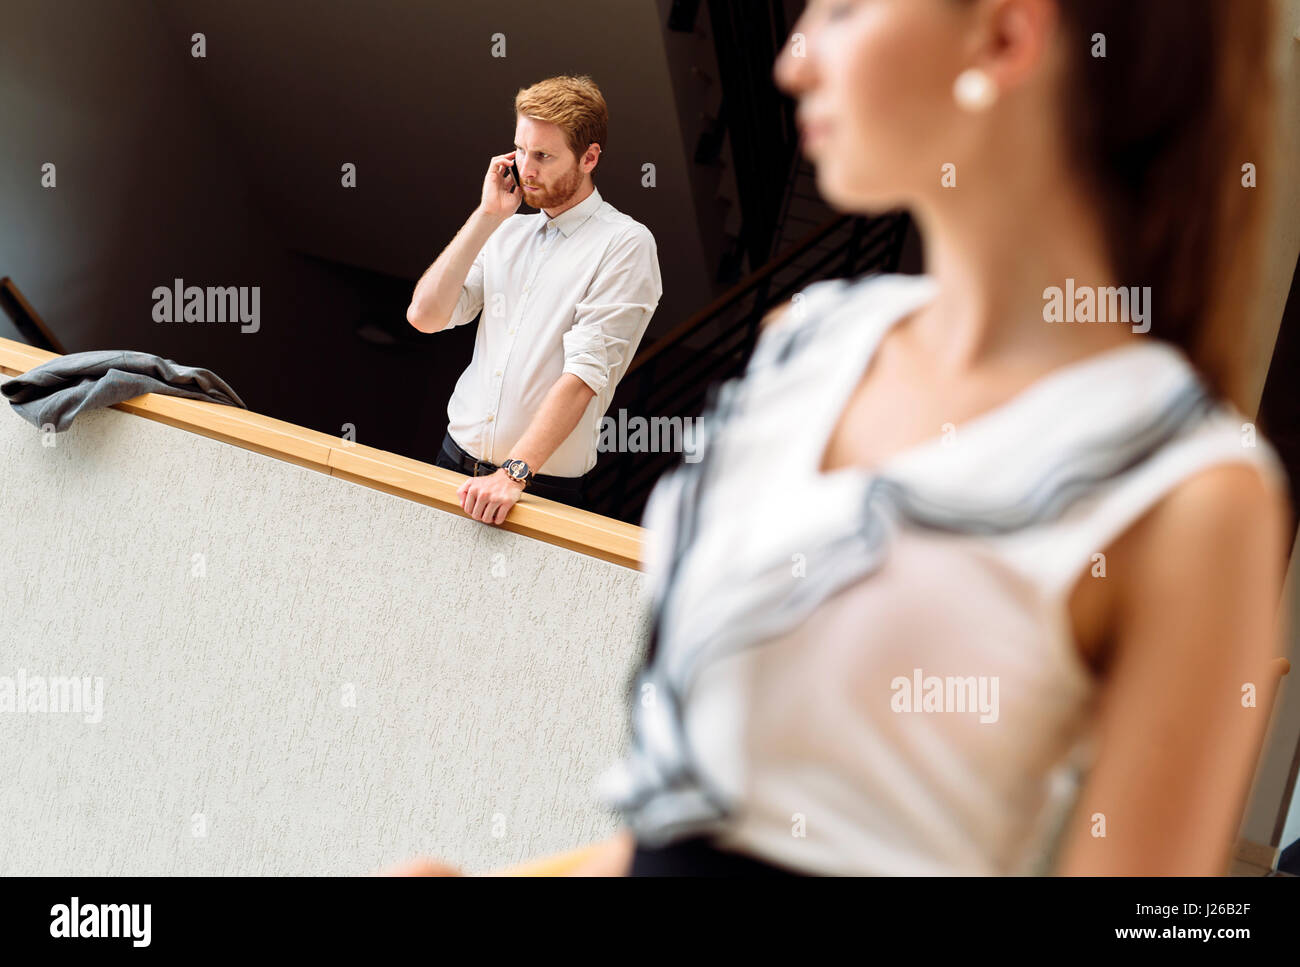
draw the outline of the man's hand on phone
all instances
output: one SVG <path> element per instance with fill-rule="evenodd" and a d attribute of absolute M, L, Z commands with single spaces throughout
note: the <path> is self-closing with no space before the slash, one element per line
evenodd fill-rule
<path fill-rule="evenodd" d="M 480 209 L 486 213 L 500 217 L 508 217 L 517 211 L 522 201 L 523 195 L 523 187 L 516 185 L 511 171 L 516 151 L 493 157 L 484 180 Z"/>

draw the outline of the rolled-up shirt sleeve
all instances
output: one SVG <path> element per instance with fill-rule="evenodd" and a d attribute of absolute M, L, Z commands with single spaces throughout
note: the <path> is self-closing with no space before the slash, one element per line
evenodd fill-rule
<path fill-rule="evenodd" d="M 458 300 L 444 331 L 472 321 L 484 307 L 484 257 L 487 245 L 477 255 L 462 286 Z"/>
<path fill-rule="evenodd" d="M 649 230 L 640 225 L 610 246 L 581 301 L 576 304 L 574 325 L 563 335 L 565 362 L 562 372 L 577 375 L 599 396 L 612 381 L 616 385 L 628 367 L 662 294 L 662 286 L 655 241 Z"/>

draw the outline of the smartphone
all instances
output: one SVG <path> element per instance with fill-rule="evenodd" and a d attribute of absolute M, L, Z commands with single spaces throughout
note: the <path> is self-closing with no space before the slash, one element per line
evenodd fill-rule
<path fill-rule="evenodd" d="M 512 159 L 511 166 L 511 171 L 514 181 L 515 186 L 511 188 L 511 193 L 514 193 L 515 189 L 522 190 L 522 185 L 521 180 L 517 166 Z"/>

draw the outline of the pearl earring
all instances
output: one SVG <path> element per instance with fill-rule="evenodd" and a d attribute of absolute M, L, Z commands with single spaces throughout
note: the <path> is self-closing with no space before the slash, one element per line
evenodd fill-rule
<path fill-rule="evenodd" d="M 991 77 L 983 70 L 976 68 L 969 68 L 958 76 L 954 84 L 954 96 L 957 103 L 964 109 L 974 112 L 983 111 L 992 105 L 998 98 L 997 86 Z"/>

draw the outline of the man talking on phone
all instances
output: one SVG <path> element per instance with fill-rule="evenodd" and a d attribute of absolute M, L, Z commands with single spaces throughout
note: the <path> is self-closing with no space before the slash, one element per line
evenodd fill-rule
<path fill-rule="evenodd" d="M 591 78 L 561 75 L 520 90 L 515 98 L 515 150 L 491 158 L 477 209 L 417 283 L 406 319 L 421 332 L 439 332 L 480 318 L 471 362 L 459 378 L 448 404 L 449 424 L 436 465 L 468 474 L 458 493 L 463 510 L 476 520 L 499 525 L 524 491 L 583 508 L 586 480 L 596 463 L 600 423 L 663 294 L 656 245 L 650 230 L 605 202 L 591 179 L 605 143 L 608 115 L 604 98 Z M 541 211 L 516 217 L 523 201 Z"/>

